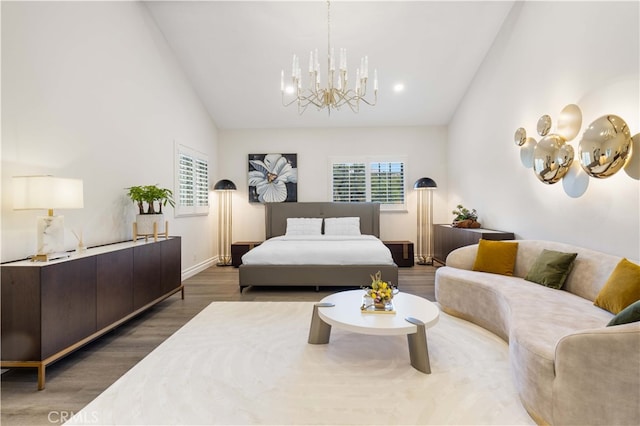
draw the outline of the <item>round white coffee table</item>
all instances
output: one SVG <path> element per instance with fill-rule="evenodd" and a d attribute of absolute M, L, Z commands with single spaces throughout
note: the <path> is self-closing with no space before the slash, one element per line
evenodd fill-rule
<path fill-rule="evenodd" d="M 378 335 L 407 335 L 411 362 L 412 366 L 421 372 L 430 373 L 430 368 L 426 335 L 426 329 L 436 324 L 439 318 L 439 310 L 436 305 L 424 298 L 400 292 L 393 297 L 394 313 L 363 313 L 360 308 L 363 300 L 364 290 L 352 290 L 335 293 L 324 298 L 314 306 L 308 342 L 312 344 L 328 344 L 332 326 L 356 333 Z"/>

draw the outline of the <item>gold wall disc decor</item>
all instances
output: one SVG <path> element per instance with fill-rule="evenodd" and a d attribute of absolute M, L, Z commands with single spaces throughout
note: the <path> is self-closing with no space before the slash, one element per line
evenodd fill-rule
<path fill-rule="evenodd" d="M 550 116 L 545 114 L 539 118 L 537 125 L 537 131 L 539 135 L 544 137 L 544 136 L 548 135 L 550 130 L 552 126 L 552 120 Z"/>
<path fill-rule="evenodd" d="M 593 177 L 600 178 L 606 178 L 611 176 L 623 168 L 627 159 L 630 155 L 632 143 L 630 131 L 626 122 L 618 116 L 614 115 L 605 115 L 592 122 L 584 132 L 579 145 L 579 156 L 581 165 L 587 174 Z"/>
<path fill-rule="evenodd" d="M 521 146 L 525 144 L 527 137 L 526 131 L 523 127 L 519 127 L 516 131 L 514 135 L 514 141 L 517 146 Z"/>
<path fill-rule="evenodd" d="M 566 174 L 573 159 L 573 148 L 567 145 L 567 149 L 564 139 L 558 135 L 554 134 L 550 134 L 541 139 L 536 145 L 534 150 L 533 169 L 536 176 L 540 181 L 546 184 L 550 184 L 557 183 Z"/>
<path fill-rule="evenodd" d="M 574 104 L 569 104 L 564 107 L 561 112 L 558 121 L 558 127 L 557 134 L 564 138 L 565 141 L 572 141 L 578 134 L 582 125 L 582 113 L 579 107 Z"/>
<path fill-rule="evenodd" d="M 574 157 L 574 151 L 573 147 L 569 144 L 565 142 L 560 148 L 558 152 L 558 162 L 561 167 L 568 168 L 572 165 Z"/>

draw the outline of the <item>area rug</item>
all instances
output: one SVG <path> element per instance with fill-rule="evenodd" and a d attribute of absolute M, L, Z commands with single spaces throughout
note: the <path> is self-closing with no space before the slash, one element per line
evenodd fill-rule
<path fill-rule="evenodd" d="M 427 331 L 432 374 L 423 374 L 410 366 L 406 336 L 369 336 L 333 329 L 330 344 L 313 346 L 307 342 L 313 302 L 213 302 L 72 418 L 67 424 L 144 424 L 313 425 L 336 425 L 501 424 L 516 425 L 535 424 L 521 405 L 510 376 L 507 343 L 482 328 L 442 313 L 438 324 Z"/>

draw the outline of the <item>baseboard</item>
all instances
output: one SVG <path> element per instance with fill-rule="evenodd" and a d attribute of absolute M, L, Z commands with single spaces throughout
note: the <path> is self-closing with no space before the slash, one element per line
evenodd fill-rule
<path fill-rule="evenodd" d="M 182 271 L 181 276 L 181 280 L 184 281 L 189 278 L 205 270 L 210 267 L 215 265 L 218 259 L 214 257 L 206 260 L 190 267 Z"/>

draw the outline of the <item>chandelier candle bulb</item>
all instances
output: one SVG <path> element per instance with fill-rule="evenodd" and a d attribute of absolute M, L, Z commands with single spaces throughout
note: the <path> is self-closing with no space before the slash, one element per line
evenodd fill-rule
<path fill-rule="evenodd" d="M 330 71 L 335 71 L 335 65 L 334 54 L 334 50 L 332 47 L 330 50 L 330 60 L 329 67 Z"/>
<path fill-rule="evenodd" d="M 377 94 L 378 88 L 378 84 L 377 69 L 374 69 L 374 92 L 376 92 Z"/>

